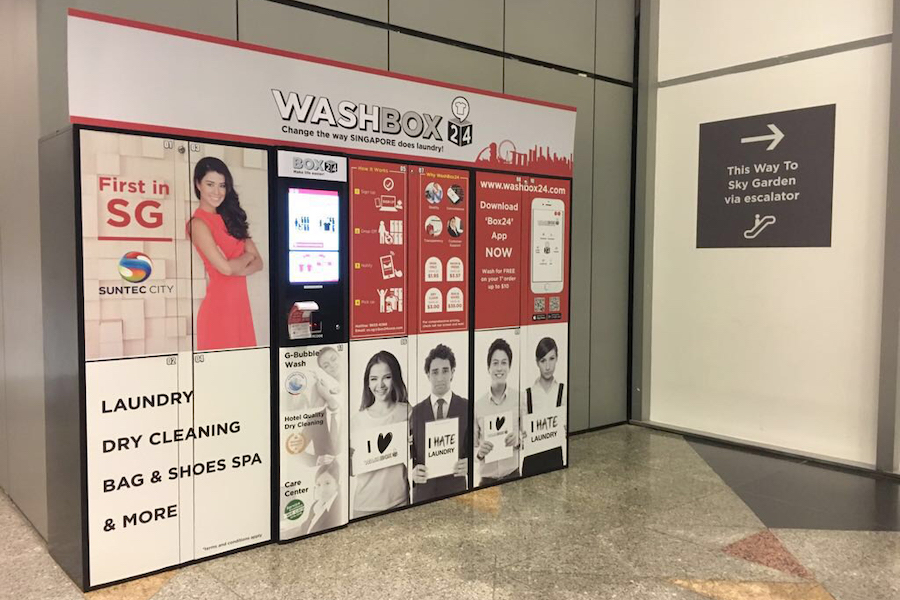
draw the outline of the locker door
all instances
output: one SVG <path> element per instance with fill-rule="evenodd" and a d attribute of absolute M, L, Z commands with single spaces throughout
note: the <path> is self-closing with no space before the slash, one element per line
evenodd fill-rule
<path fill-rule="evenodd" d="M 520 417 L 520 374 L 522 361 L 520 328 L 476 330 L 472 368 L 474 372 L 474 421 L 473 444 L 474 486 L 478 487 L 517 477 L 519 473 L 522 423 Z M 507 444 L 508 438 L 513 443 Z"/>
<path fill-rule="evenodd" d="M 348 521 L 348 404 L 348 345 L 344 343 L 282 348 L 279 354 L 280 460 L 279 513 L 279 539 L 285 541 L 345 525 Z"/>
<path fill-rule="evenodd" d="M 178 428 L 177 416 L 171 405 L 173 398 L 179 401 L 186 399 L 179 387 L 174 355 L 91 362 L 86 364 L 87 420 L 87 457 L 90 584 L 98 585 L 146 573 L 179 563 L 179 522 L 180 506 L 177 481 L 170 480 L 169 469 L 178 466 L 178 444 L 172 441 Z"/>
<path fill-rule="evenodd" d="M 416 375 L 408 370 L 408 338 L 391 338 L 387 339 L 355 340 L 350 341 L 350 448 L 352 467 L 350 482 L 350 518 L 358 518 L 407 506 L 410 502 L 408 471 L 409 421 L 410 402 L 408 384 Z"/>
<path fill-rule="evenodd" d="M 201 558 L 270 540 L 270 393 L 268 238 L 268 159 L 264 150 L 191 142 L 189 146 L 188 195 L 190 200 L 186 227 L 190 246 L 193 356 L 191 362 L 194 394 L 191 491 L 193 499 L 192 529 L 194 558 Z"/>
<path fill-rule="evenodd" d="M 191 390 L 179 380 L 178 348 L 188 341 L 178 325 L 176 232 L 177 227 L 176 190 L 179 165 L 187 162 L 174 140 L 126 134 L 80 130 L 85 356 L 89 570 L 90 585 L 99 585 L 177 564 L 182 560 L 179 545 L 179 522 L 184 508 L 178 487 L 180 413 L 191 400 Z"/>

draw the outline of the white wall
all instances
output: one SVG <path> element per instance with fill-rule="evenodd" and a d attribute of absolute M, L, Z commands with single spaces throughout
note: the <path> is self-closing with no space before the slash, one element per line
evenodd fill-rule
<path fill-rule="evenodd" d="M 658 0 L 660 8 L 659 51 L 658 71 L 660 81 L 780 56 L 892 33 L 892 0 L 742 0 Z"/>
<path fill-rule="evenodd" d="M 890 43 L 659 89 L 658 100 L 654 216 L 650 389 L 650 421 L 849 462 L 874 464 L 879 375 L 883 250 L 890 84 Z M 707 122 L 826 104 L 837 104 L 832 237 L 831 248 L 788 248 L 696 249 L 699 124 Z M 761 58 L 768 54 L 821 45 L 890 29 L 891 15 L 880 2 L 852 5 L 859 14 L 849 15 L 848 3 L 829 1 L 815 10 L 802 1 L 812 28 L 827 21 L 825 31 L 797 34 L 800 39 L 759 36 L 758 23 L 779 13 L 766 10 L 768 2 L 756 2 L 752 11 L 735 12 L 732 4 L 697 1 L 679 3 L 680 13 L 663 0 L 660 21 L 660 79 L 664 61 L 669 77 Z M 664 59 L 667 44 L 690 27 L 700 47 L 720 30 L 729 29 L 733 48 L 723 48 L 703 60 L 693 47 L 680 49 Z M 710 8 L 701 24 L 698 10 Z M 794 8 L 783 11 L 790 20 Z"/>

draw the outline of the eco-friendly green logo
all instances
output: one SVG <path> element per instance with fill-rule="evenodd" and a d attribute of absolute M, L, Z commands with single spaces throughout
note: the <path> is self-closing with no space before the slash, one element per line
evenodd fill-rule
<path fill-rule="evenodd" d="M 292 520 L 297 520 L 304 514 L 305 506 L 302 500 L 296 499 L 289 502 L 286 506 L 284 510 L 287 519 Z"/>

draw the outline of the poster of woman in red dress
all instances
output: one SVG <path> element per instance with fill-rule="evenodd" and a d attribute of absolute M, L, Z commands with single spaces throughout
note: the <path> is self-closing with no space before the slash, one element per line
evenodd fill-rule
<path fill-rule="evenodd" d="M 253 347 L 268 342 L 257 340 L 247 278 L 264 269 L 264 257 L 251 236 L 247 213 L 242 206 L 231 171 L 224 161 L 214 156 L 205 156 L 197 162 L 193 172 L 192 184 L 199 203 L 187 225 L 192 244 L 201 259 L 206 272 L 206 293 L 196 310 L 195 335 L 197 351 Z M 262 190 L 263 198 L 267 198 L 266 191 Z"/>

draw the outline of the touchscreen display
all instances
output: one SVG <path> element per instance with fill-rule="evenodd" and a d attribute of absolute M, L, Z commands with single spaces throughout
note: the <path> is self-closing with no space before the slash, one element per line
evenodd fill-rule
<path fill-rule="evenodd" d="M 313 283 L 338 282 L 340 275 L 339 196 L 338 191 L 290 188 L 288 192 L 288 223 L 289 279 L 291 283 Z"/>
<path fill-rule="evenodd" d="M 533 241 L 532 258 L 532 282 L 561 282 L 563 278 L 563 257 L 562 253 L 563 233 L 563 221 L 560 211 L 546 208 L 534 208 L 532 218 L 532 237 Z"/>

